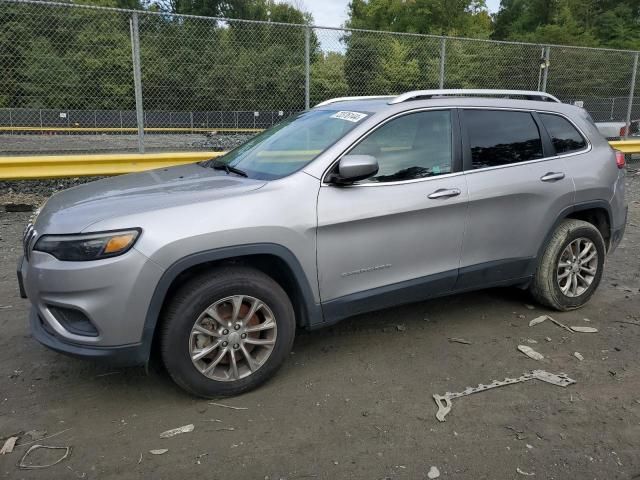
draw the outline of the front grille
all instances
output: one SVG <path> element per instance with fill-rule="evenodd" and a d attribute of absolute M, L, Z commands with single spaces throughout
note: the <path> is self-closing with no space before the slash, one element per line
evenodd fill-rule
<path fill-rule="evenodd" d="M 32 223 L 28 223 L 26 227 L 23 236 L 23 245 L 24 255 L 27 260 L 29 260 L 32 244 L 33 241 L 36 236 L 36 232 Z"/>

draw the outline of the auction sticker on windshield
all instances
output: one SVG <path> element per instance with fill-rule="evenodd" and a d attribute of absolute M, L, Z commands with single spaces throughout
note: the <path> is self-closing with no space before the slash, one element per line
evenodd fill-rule
<path fill-rule="evenodd" d="M 339 111 L 332 115 L 331 114 L 331 118 L 335 118 L 344 120 L 352 122 L 357 122 L 368 116 L 366 114 L 358 112 L 348 111 Z"/>

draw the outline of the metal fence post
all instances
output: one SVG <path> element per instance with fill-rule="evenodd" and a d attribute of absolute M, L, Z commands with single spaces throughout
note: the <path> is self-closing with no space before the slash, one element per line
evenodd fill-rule
<path fill-rule="evenodd" d="M 446 38 L 441 38 L 440 53 L 440 60 L 439 83 L 439 88 L 444 89 L 445 72 L 446 56 Z"/>
<path fill-rule="evenodd" d="M 629 135 L 634 95 L 639 54 L 637 51 L 634 56 L 634 60 L 631 81 L 627 111 L 625 127 L 625 133 L 624 138 L 627 139 Z"/>
<path fill-rule="evenodd" d="M 142 93 L 140 55 L 138 17 L 138 13 L 133 13 L 130 19 L 130 25 L 132 52 L 134 87 L 136 108 L 136 112 L 138 135 L 138 149 L 139 153 L 144 153 L 144 115 Z"/>
<path fill-rule="evenodd" d="M 12 110 L 13 109 L 9 108 L 9 116 L 10 130 L 10 134 L 12 135 L 14 134 L 13 127 Z"/>
<path fill-rule="evenodd" d="M 304 40 L 305 38 L 305 110 L 308 110 L 310 107 L 310 41 L 311 29 L 307 26 L 304 31 L 305 31 Z"/>
<path fill-rule="evenodd" d="M 550 62 L 549 63 L 550 55 L 550 47 L 546 45 L 545 50 L 544 58 L 545 62 L 545 67 L 543 73 L 542 87 L 541 91 L 546 92 L 547 88 L 547 84 L 548 74 Z"/>

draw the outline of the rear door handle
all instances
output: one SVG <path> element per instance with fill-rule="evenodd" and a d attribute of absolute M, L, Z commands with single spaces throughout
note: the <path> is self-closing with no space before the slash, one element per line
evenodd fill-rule
<path fill-rule="evenodd" d="M 428 198 L 432 199 L 445 198 L 457 196 L 462 192 L 459 189 L 455 188 L 452 189 L 439 189 L 428 195 Z"/>
<path fill-rule="evenodd" d="M 562 172 L 548 172 L 540 178 L 541 181 L 546 182 L 550 182 L 560 180 L 564 178 L 565 176 L 566 175 Z"/>

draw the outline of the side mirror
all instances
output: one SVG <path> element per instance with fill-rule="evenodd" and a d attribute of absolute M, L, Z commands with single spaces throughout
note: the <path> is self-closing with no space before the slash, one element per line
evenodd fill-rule
<path fill-rule="evenodd" d="M 354 182 L 368 178 L 376 174 L 379 170 L 379 166 L 376 157 L 369 155 L 348 155 L 341 158 L 338 165 L 338 169 L 337 173 L 333 174 L 330 181 L 336 184 L 350 184 Z"/>

